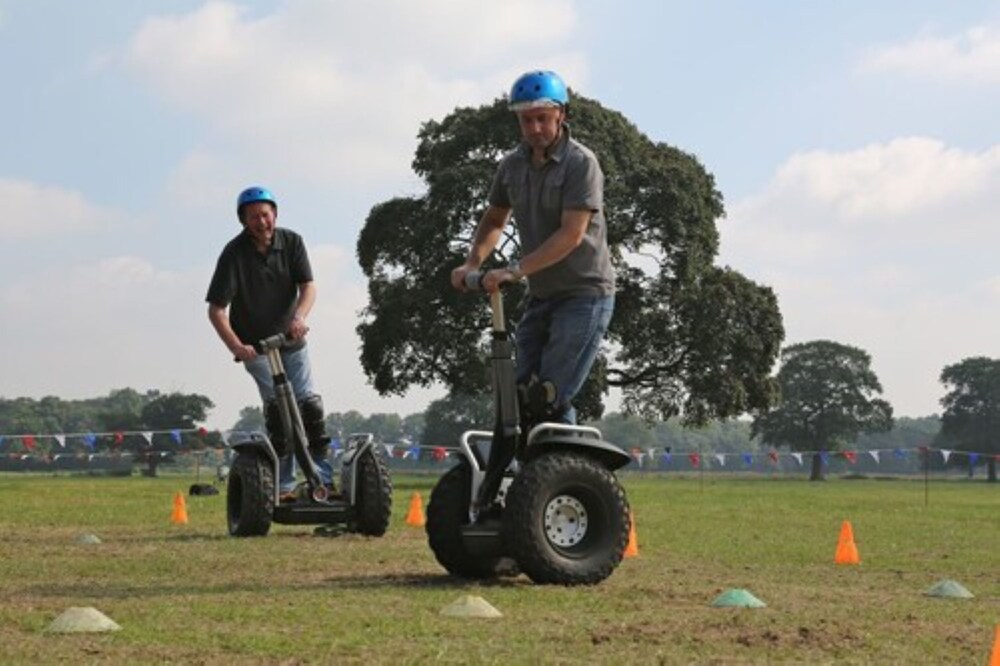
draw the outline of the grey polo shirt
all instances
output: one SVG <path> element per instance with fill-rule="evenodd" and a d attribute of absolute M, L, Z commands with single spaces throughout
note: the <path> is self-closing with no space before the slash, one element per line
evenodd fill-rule
<path fill-rule="evenodd" d="M 603 174 L 594 152 L 570 137 L 569 125 L 564 125 L 562 137 L 541 168 L 532 167 L 530 146 L 524 143 L 504 156 L 499 165 L 489 196 L 489 205 L 513 209 L 513 218 L 520 238 L 522 255 L 529 254 L 560 228 L 563 210 L 591 210 L 593 214 L 580 246 L 559 262 L 530 276 L 528 280 L 530 295 L 543 299 L 585 295 L 602 296 L 613 294 L 615 289 L 615 277 L 607 245 L 607 230 L 603 207 Z"/>
<path fill-rule="evenodd" d="M 245 344 L 254 344 L 262 339 L 287 330 L 293 317 L 298 297 L 298 285 L 312 281 L 313 277 L 306 249 L 301 236 L 290 230 L 277 227 L 271 245 L 265 254 L 257 250 L 250 235 L 244 231 L 227 243 L 220 256 L 207 293 L 206 301 L 220 307 L 229 307 L 230 323 L 234 331 Z M 300 348 L 305 344 L 303 340 L 290 348 Z"/>

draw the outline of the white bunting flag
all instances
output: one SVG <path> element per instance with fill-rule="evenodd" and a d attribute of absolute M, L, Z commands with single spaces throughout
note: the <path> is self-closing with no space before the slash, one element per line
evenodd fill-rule
<path fill-rule="evenodd" d="M 802 455 L 801 453 L 792 453 L 793 458 L 795 459 L 800 466 L 803 464 L 803 460 Z"/>
<path fill-rule="evenodd" d="M 879 451 L 877 450 L 870 450 L 869 453 L 872 457 L 875 460 L 876 464 L 880 463 Z"/>
<path fill-rule="evenodd" d="M 145 431 L 141 433 L 142 437 L 145 439 L 148 446 L 152 446 L 152 435 L 153 433 L 149 431 Z"/>
<path fill-rule="evenodd" d="M 947 463 L 952 452 L 953 451 L 949 450 L 942 449 L 941 452 L 943 456 L 944 463 Z"/>
<path fill-rule="evenodd" d="M 54 437 L 61 448 L 65 448 L 65 435 L 57 434 L 58 435 L 54 435 Z"/>
<path fill-rule="evenodd" d="M 721 466 L 725 467 L 725 454 L 719 453 L 714 456 Z"/>

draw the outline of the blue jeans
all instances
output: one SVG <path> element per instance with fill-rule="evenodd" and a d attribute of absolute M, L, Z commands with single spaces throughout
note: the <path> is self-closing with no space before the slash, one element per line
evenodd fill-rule
<path fill-rule="evenodd" d="M 292 387 L 297 401 L 302 401 L 314 394 L 312 377 L 307 347 L 303 347 L 297 350 L 280 352 L 286 375 Z M 261 398 L 265 404 L 276 399 L 270 367 L 266 356 L 260 355 L 244 364 L 246 369 L 256 382 Z M 279 460 L 279 484 L 280 492 L 290 492 L 295 488 L 296 465 L 293 452 L 289 452 Z M 322 481 L 329 485 L 332 481 L 332 468 L 328 458 L 315 461 Z"/>
<path fill-rule="evenodd" d="M 560 420 L 569 424 L 576 424 L 576 412 L 571 403 L 587 378 L 611 319 L 614 307 L 614 295 L 604 296 L 583 296 L 558 299 L 544 299 L 530 298 L 525 312 L 516 328 L 516 376 L 518 384 L 526 384 L 534 374 L 542 381 L 550 381 L 557 387 L 556 410 L 562 410 Z"/>

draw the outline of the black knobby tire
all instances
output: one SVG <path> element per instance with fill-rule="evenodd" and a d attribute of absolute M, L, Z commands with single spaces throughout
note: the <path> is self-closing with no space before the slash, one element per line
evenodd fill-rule
<path fill-rule="evenodd" d="M 468 512 L 470 500 L 472 474 L 469 464 L 463 461 L 448 470 L 439 480 L 432 491 L 427 507 L 425 527 L 430 547 L 439 563 L 452 575 L 472 579 L 494 578 L 505 573 L 506 558 L 481 556 L 469 553 L 464 544 L 461 529 L 462 525 L 468 523 Z"/>
<path fill-rule="evenodd" d="M 268 532 L 271 524 L 274 505 L 274 473 L 269 459 L 263 455 L 252 452 L 244 452 L 237 454 L 230 471 L 227 486 L 227 519 L 229 534 L 236 537 L 265 536 Z"/>
<path fill-rule="evenodd" d="M 515 478 L 507 494 L 507 506 L 504 516 L 504 532 L 518 565 L 534 582 L 543 584 L 584 585 L 595 584 L 607 578 L 619 564 L 627 545 L 630 525 L 629 506 L 623 489 L 614 475 L 594 459 L 576 453 L 563 451 L 543 455 L 527 463 Z"/>
<path fill-rule="evenodd" d="M 390 521 L 392 497 L 392 484 L 388 466 L 378 448 L 371 448 L 356 459 L 355 520 L 350 526 L 351 531 L 370 536 L 381 536 L 385 534 Z"/>

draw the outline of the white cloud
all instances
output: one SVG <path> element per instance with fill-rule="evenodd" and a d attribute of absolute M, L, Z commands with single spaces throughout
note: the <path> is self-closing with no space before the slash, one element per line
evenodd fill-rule
<path fill-rule="evenodd" d="M 876 48 L 867 54 L 861 63 L 862 70 L 898 72 L 920 79 L 929 79 L 957 83 L 977 83 L 1000 84 L 1000 25 L 983 25 L 970 28 L 960 34 L 946 37 L 919 37 L 903 43 Z"/>
<path fill-rule="evenodd" d="M 248 164 L 266 165 L 314 183 L 336 178 L 357 179 L 407 174 L 420 122 L 449 113 L 456 106 L 484 103 L 501 94 L 520 71 L 529 67 L 558 66 L 579 86 L 586 76 L 582 56 L 571 45 L 576 20 L 570 0 L 475 3 L 453 0 L 414 3 L 401 0 L 382 0 L 351 5 L 314 0 L 283 4 L 277 12 L 260 18 L 230 3 L 212 2 L 189 14 L 148 19 L 133 37 L 124 56 L 128 67 L 180 110 L 196 115 L 219 133 L 225 151 Z"/>
<path fill-rule="evenodd" d="M 119 256 L 78 267 L 59 268 L 0 288 L 0 308 L 7 323 L 0 331 L 0 347 L 5 350 L 5 370 L 0 376 L 0 395 L 7 397 L 58 395 L 66 399 L 96 397 L 126 386 L 142 391 L 152 388 L 208 395 L 216 404 L 209 425 L 222 428 L 232 426 L 240 408 L 260 402 L 252 381 L 242 368 L 233 362 L 209 324 L 204 296 L 212 268 L 205 266 L 181 272 L 162 270 L 139 256 Z M 310 345 L 315 380 L 328 411 L 397 412 L 404 414 L 421 410 L 441 391 L 417 390 L 402 398 L 382 399 L 366 383 L 358 361 L 357 313 L 365 302 L 364 287 L 349 280 L 350 254 L 335 246 L 318 246 L 310 250 L 320 296 L 310 321 Z"/>
<path fill-rule="evenodd" d="M 977 152 L 962 151 L 931 139 L 912 137 L 840 153 L 818 151 L 794 155 L 781 166 L 764 192 L 731 205 L 729 217 L 721 223 L 723 261 L 777 290 L 785 320 L 788 343 L 821 338 L 833 339 L 869 350 L 889 398 L 904 416 L 940 411 L 935 396 L 942 395 L 937 379 L 943 366 L 971 355 L 1000 356 L 1000 271 L 994 254 L 1000 238 L 995 212 L 1000 208 L 1000 145 Z"/>
<path fill-rule="evenodd" d="M 817 151 L 792 155 L 778 170 L 764 192 L 736 203 L 730 210 L 730 222 L 722 223 L 738 246 L 753 246 L 763 257 L 764 251 L 791 263 L 808 264 L 832 257 L 843 259 L 858 252 L 886 252 L 889 244 L 898 249 L 940 246 L 955 248 L 967 243 L 1000 242 L 1000 226 L 995 224 L 996 204 L 1000 202 L 1000 145 L 977 153 L 951 148 L 937 140 L 912 136 L 841 153 Z"/>
<path fill-rule="evenodd" d="M 24 180 L 0 178 L 0 201 L 4 202 L 4 215 L 0 217 L 0 230 L 7 239 L 19 239 L 42 238 L 65 233 L 82 233 L 108 227 L 120 223 L 122 219 L 119 213 L 90 204 L 81 193 L 52 186 L 47 186 Z"/>

